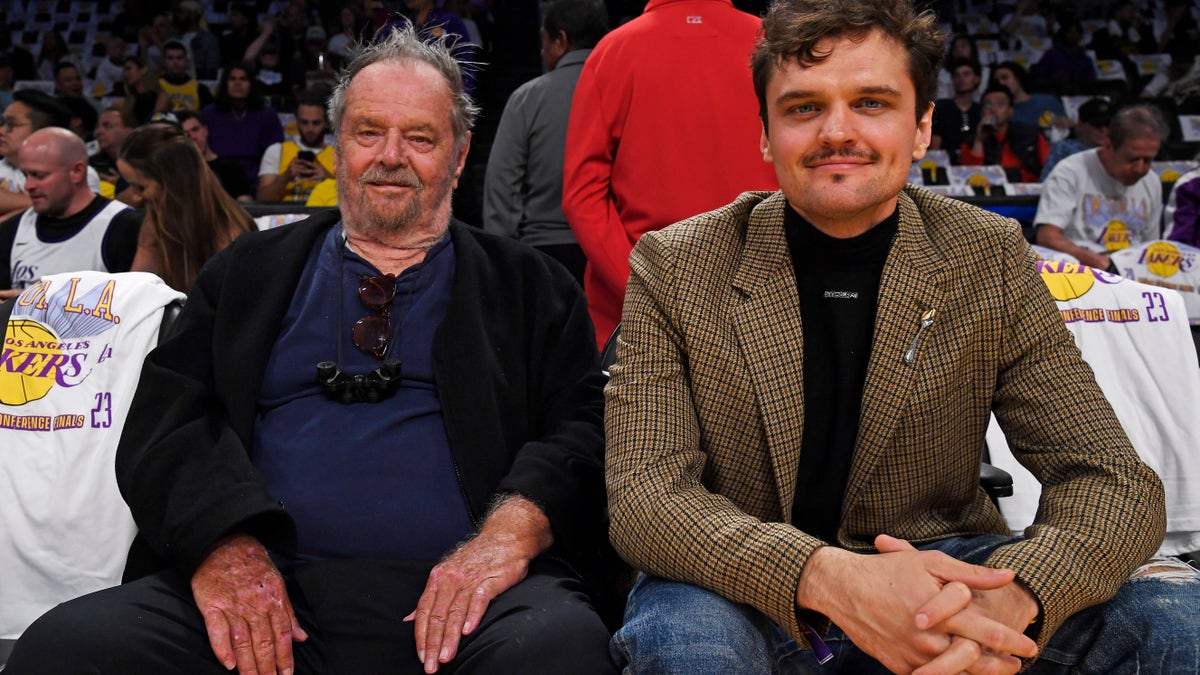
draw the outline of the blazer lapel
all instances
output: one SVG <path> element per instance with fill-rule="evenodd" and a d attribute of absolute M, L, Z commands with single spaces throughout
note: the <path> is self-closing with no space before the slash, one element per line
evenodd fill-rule
<path fill-rule="evenodd" d="M 783 227 L 783 214 L 787 204 L 781 192 L 777 192 L 754 209 L 750 216 L 744 251 L 733 279 L 733 287 L 742 295 L 742 301 L 733 311 L 733 325 L 757 400 L 775 477 L 784 520 L 789 519 L 792 508 L 803 430 L 803 337 L 795 278 Z"/>
<path fill-rule="evenodd" d="M 864 386 L 859 419 L 860 423 L 854 458 L 843 503 L 843 514 L 854 501 L 867 497 L 862 494 L 875 467 L 888 448 L 897 423 L 922 366 L 921 347 L 928 344 L 932 333 L 938 330 L 937 312 L 943 309 L 944 293 L 940 285 L 941 258 L 926 234 L 920 214 L 911 198 L 903 191 L 899 196 L 900 223 L 897 236 L 885 264 L 881 281 L 871 357 Z M 921 328 L 923 317 L 934 320 L 925 329 Z M 905 355 L 916 344 L 910 361 Z"/>

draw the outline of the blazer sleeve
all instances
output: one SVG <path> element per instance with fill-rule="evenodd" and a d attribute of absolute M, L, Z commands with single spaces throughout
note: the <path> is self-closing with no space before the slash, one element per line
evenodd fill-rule
<path fill-rule="evenodd" d="M 214 370 L 214 352 L 222 347 L 214 343 L 214 321 L 230 255 L 236 243 L 214 258 L 199 276 L 170 337 L 147 356 L 116 454 L 117 483 L 144 540 L 150 548 L 188 579 L 213 543 L 233 530 L 253 534 L 271 550 L 286 552 L 294 549 L 294 525 L 281 506 L 271 498 L 252 465 L 245 441 L 230 424 L 229 415 L 218 399 Z"/>
<path fill-rule="evenodd" d="M 805 561 L 823 542 L 783 522 L 765 522 L 746 513 L 726 496 L 712 492 L 704 482 L 707 458 L 693 397 L 683 333 L 674 310 L 688 301 L 680 296 L 690 291 L 677 281 L 676 262 L 661 232 L 644 234 L 631 256 L 631 275 L 625 300 L 617 363 L 606 391 L 607 479 L 610 515 L 610 538 L 618 553 L 633 566 L 652 574 L 697 585 L 764 612 L 801 644 L 807 643 L 797 618 L 795 595 Z"/>
<path fill-rule="evenodd" d="M 1064 620 L 1081 609 L 1110 599 L 1128 576 L 1160 546 L 1165 527 L 1165 506 L 1162 482 L 1138 456 L 1065 327 L 1049 292 L 1037 273 L 1034 256 L 1014 228 L 1004 246 L 1003 271 L 1008 301 L 1008 321 L 992 407 L 1016 457 L 1043 485 L 1037 518 L 1021 541 L 999 548 L 988 561 L 989 566 L 1013 569 L 1038 599 L 1043 611 L 1043 627 L 1038 642 L 1043 646 Z"/>

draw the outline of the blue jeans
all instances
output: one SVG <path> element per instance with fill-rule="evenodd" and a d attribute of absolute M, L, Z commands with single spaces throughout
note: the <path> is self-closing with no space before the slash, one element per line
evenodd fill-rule
<path fill-rule="evenodd" d="M 613 658 L 626 675 L 657 674 L 767 674 L 778 675 L 887 674 L 887 669 L 857 648 L 836 625 L 831 627 L 824 640 L 834 657 L 824 665 L 761 612 L 695 586 L 643 574 L 630 593 L 622 628 L 611 639 Z M 1136 577 L 1125 583 L 1110 601 L 1075 613 L 1058 629 L 1027 673 L 1042 675 L 1073 673 L 1116 675 L 1126 673 L 1196 673 L 1200 657 L 1200 574 L 1179 562 L 1171 571 Z M 953 538 L 923 546 L 971 563 L 982 563 L 994 549 L 1013 540 L 1009 536 L 990 535 L 968 538 Z"/>

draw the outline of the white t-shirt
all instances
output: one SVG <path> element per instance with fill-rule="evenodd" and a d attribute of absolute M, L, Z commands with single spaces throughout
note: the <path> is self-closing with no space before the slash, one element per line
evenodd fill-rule
<path fill-rule="evenodd" d="M 0 586 L 0 638 L 15 639 L 37 617 L 60 602 L 119 583 L 136 527 L 116 485 L 114 463 L 116 447 L 140 374 L 143 357 L 157 342 L 163 305 L 184 297 L 149 272 L 114 274 L 83 272 L 49 276 L 22 293 L 5 328 L 4 360 L 13 366 L 0 369 L 0 483 L 5 491 L 0 516 L 0 568 L 5 576 Z"/>
<path fill-rule="evenodd" d="M 1048 224 L 1062 228 L 1067 239 L 1080 246 L 1094 252 L 1106 253 L 1158 239 L 1162 206 L 1162 190 L 1160 177 L 1152 170 L 1134 185 L 1126 186 L 1108 174 L 1099 160 L 1098 148 L 1067 156 L 1055 166 L 1043 185 L 1034 222 L 1039 225 Z"/>
<path fill-rule="evenodd" d="M 1039 268 L 1082 355 L 1095 372 L 1096 380 L 1139 456 L 1162 478 L 1166 494 L 1167 533 L 1159 554 L 1172 555 L 1200 549 L 1200 370 L 1182 298 L 1176 291 L 1143 284 L 1085 266 L 1058 262 L 1039 262 Z M 1014 460 L 994 417 L 986 437 L 992 463 L 1014 475 L 1014 495 L 1000 500 L 1000 509 L 1012 529 L 1018 532 L 1033 521 L 1039 504 L 1040 486 L 1034 477 Z M 1139 514 L 1121 514 L 1130 520 L 1123 525 L 1136 528 Z M 1063 396 L 1069 396 L 1070 383 L 1063 382 Z"/>

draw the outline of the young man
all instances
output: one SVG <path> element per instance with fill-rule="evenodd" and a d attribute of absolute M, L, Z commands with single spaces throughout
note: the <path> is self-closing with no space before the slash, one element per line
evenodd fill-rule
<path fill-rule="evenodd" d="M 206 86 L 188 72 L 189 59 L 187 49 L 183 44 L 175 40 L 170 40 L 162 47 L 163 59 L 163 73 L 159 79 L 159 88 L 168 95 L 164 100 L 165 108 L 157 111 L 186 109 L 197 111 L 213 102 L 213 96 Z"/>
<path fill-rule="evenodd" d="M 1110 269 L 1109 252 L 1160 238 L 1162 191 L 1160 178 L 1150 167 L 1166 139 L 1169 129 L 1161 113 L 1154 106 L 1138 105 L 1119 110 L 1110 123 L 1108 133 L 1099 147 L 1069 156 L 1057 165 L 1044 184 L 1035 217 L 1038 244 L 1073 256 L 1084 264 L 1101 269 Z"/>
<path fill-rule="evenodd" d="M 460 68 L 443 42 L 425 44 L 406 27 L 364 50 L 346 69 L 329 105 L 337 143 L 340 208 L 287 227 L 242 235 L 205 267 L 171 337 L 147 360 L 117 453 L 116 477 L 144 541 L 168 568 L 142 579 L 61 605 L 34 623 L 17 643 L 4 674 L 93 672 L 223 674 L 277 673 L 567 673 L 611 675 L 607 631 L 587 594 L 604 535 L 602 384 L 584 296 L 566 271 L 530 248 L 452 221 L 450 197 L 464 166 L 476 109 L 463 90 Z M 59 621 L 78 627 L 66 636 Z"/>
<path fill-rule="evenodd" d="M 975 96 L 981 77 L 981 66 L 976 59 L 961 59 L 954 64 L 952 71 L 953 98 L 941 99 L 936 102 L 932 123 L 930 149 L 947 149 L 952 163 L 958 164 L 962 144 L 972 138 L 978 127 L 982 112 L 982 108 Z"/>
<path fill-rule="evenodd" d="M 1091 672 L 1131 672 L 1138 661 L 1166 672 L 1191 672 L 1200 653 L 1195 607 L 1200 601 L 1200 577 L 1183 563 L 1158 562 L 1134 573 L 1158 547 L 1164 528 L 1163 485 L 1134 451 L 1078 351 L 1034 265 L 1035 258 L 1014 222 L 906 184 L 910 164 L 927 150 L 941 41 L 932 13 L 916 16 L 908 0 L 782 0 L 771 5 L 752 65 L 763 125 L 760 149 L 779 177 L 781 192 L 744 194 L 729 206 L 643 236 L 633 251 L 617 362 L 606 390 L 607 471 L 612 542 L 627 561 L 646 573 L 635 585 L 613 647 L 626 673 L 1012 673 L 1036 655 L 1032 672 L 1056 672 L 1086 661 Z M 1015 538 L 978 484 L 980 452 L 990 412 L 995 413 L 1021 460 L 1046 485 L 1037 523 Z"/>
<path fill-rule="evenodd" d="M 256 187 L 246 176 L 240 165 L 236 162 L 219 156 L 211 148 L 208 141 L 208 128 L 200 119 L 196 112 L 185 110 L 174 113 L 181 127 L 199 151 L 227 193 L 239 201 L 251 202 L 255 200 Z"/>
<path fill-rule="evenodd" d="M 1049 146 L 1039 128 L 1013 120 L 1013 96 L 1004 86 L 995 85 L 988 88 L 982 98 L 982 116 L 974 134 L 965 139 L 959 150 L 960 163 L 966 165 L 1003 165 L 1010 182 L 1037 182 L 1043 165 L 1049 153 Z"/>
<path fill-rule="evenodd" d="M 273 144 L 267 147 L 261 160 L 257 190 L 257 200 L 262 202 L 281 201 L 286 202 L 305 203 L 317 184 L 334 176 L 334 149 L 325 142 L 327 128 L 323 98 L 312 93 L 302 95 L 295 114 L 299 133 L 298 138 Z"/>

